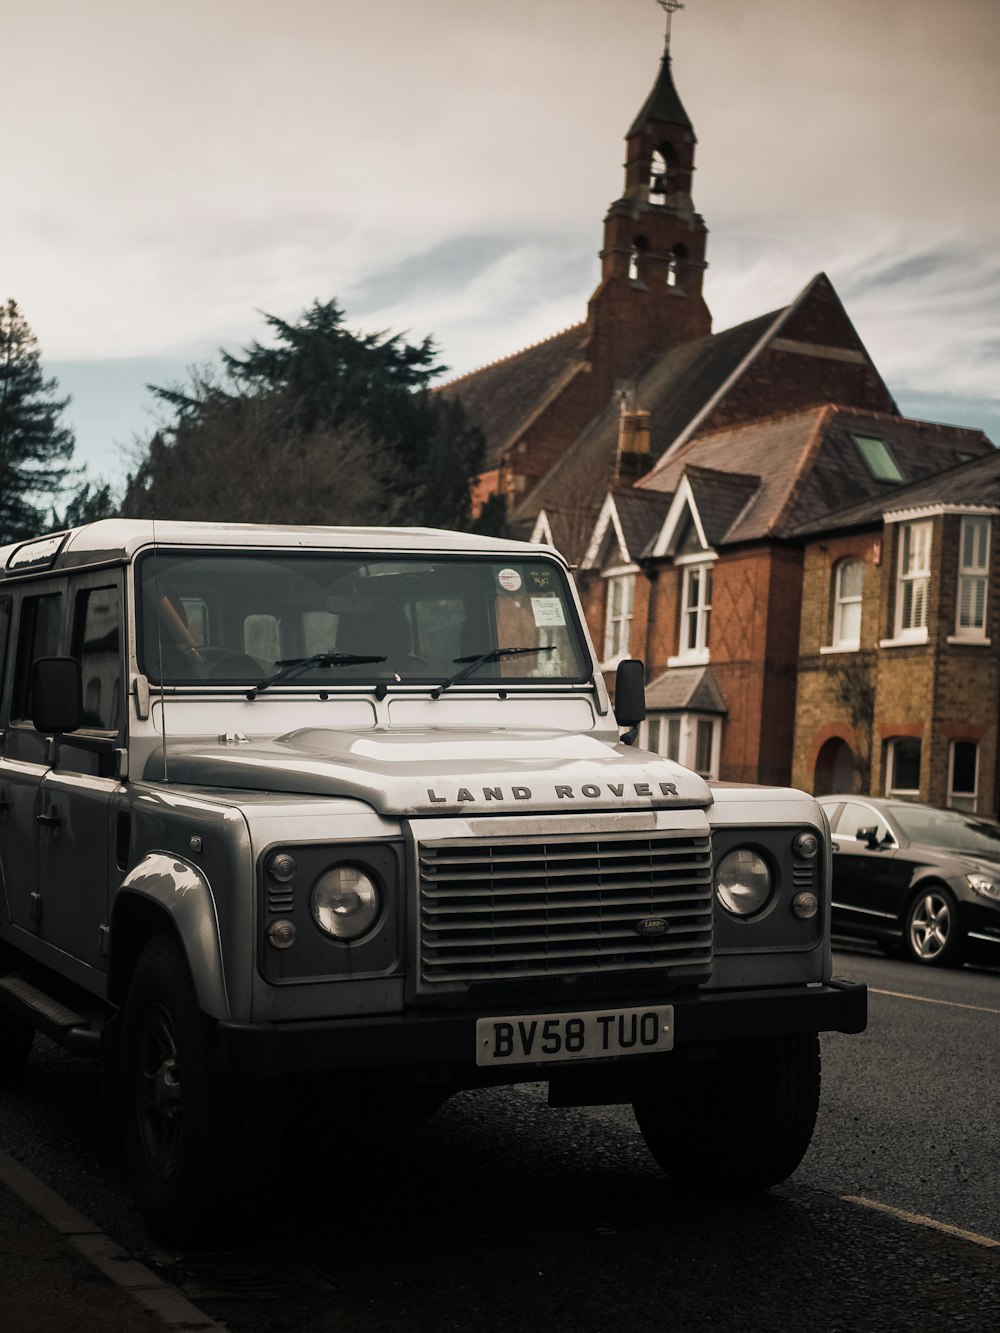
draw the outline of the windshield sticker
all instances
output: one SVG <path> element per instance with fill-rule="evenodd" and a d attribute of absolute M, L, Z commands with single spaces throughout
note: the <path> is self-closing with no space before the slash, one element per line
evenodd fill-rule
<path fill-rule="evenodd" d="M 545 570 L 533 569 L 529 571 L 529 577 L 533 588 L 539 591 L 552 588 L 552 575 L 551 571 Z"/>
<path fill-rule="evenodd" d="M 562 626 L 566 624 L 564 609 L 560 600 L 557 596 L 532 596 L 531 601 L 532 609 L 536 626 Z"/>
<path fill-rule="evenodd" d="M 500 570 L 497 576 L 500 586 L 508 592 L 515 592 L 521 589 L 522 585 L 522 579 L 520 574 L 515 570 L 511 568 L 505 568 Z"/>

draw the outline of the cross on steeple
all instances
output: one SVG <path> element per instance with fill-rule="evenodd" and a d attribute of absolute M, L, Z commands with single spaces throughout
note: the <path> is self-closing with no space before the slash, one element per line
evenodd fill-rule
<path fill-rule="evenodd" d="M 671 30 L 671 25 L 672 17 L 675 12 L 684 8 L 686 6 L 679 0 L 657 0 L 657 2 L 666 15 L 665 40 L 664 47 L 665 51 L 669 51 Z"/>

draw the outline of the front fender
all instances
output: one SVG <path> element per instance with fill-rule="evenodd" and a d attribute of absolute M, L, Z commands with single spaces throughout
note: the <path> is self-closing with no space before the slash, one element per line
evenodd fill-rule
<path fill-rule="evenodd" d="M 141 900 L 165 912 L 176 930 L 189 964 L 199 1006 L 204 1013 L 221 1021 L 232 1017 L 226 986 L 216 905 L 208 880 L 199 868 L 175 855 L 165 852 L 152 852 L 144 857 L 126 876 L 116 896 L 112 924 L 112 942 L 115 937 L 115 918 L 120 918 L 130 903 Z"/>

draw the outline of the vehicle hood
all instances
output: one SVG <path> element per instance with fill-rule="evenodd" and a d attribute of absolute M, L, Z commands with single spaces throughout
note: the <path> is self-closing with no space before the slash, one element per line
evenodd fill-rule
<path fill-rule="evenodd" d="M 589 809 L 604 810 L 711 805 L 712 796 L 705 782 L 694 773 L 656 755 L 588 735 L 533 730 L 454 734 L 429 729 L 361 734 L 330 729 L 304 728 L 263 743 L 172 743 L 167 757 L 170 783 L 249 790 L 357 798 L 384 814 L 408 815 Z"/>
<path fill-rule="evenodd" d="M 910 855 L 916 854 L 922 860 L 930 864 L 952 868 L 955 874 L 983 871 L 1000 879 L 1000 857 L 993 858 L 976 852 L 959 851 L 916 841 L 909 843 Z"/>

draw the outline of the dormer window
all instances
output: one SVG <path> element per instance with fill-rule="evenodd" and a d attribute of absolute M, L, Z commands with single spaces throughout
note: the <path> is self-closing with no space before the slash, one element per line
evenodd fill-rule
<path fill-rule="evenodd" d="M 606 605 L 603 660 L 605 664 L 611 664 L 629 656 L 635 585 L 635 567 L 631 569 L 611 571 L 606 574 Z"/>
<path fill-rule="evenodd" d="M 706 560 L 704 552 L 697 557 L 677 557 L 675 563 L 680 566 L 681 584 L 681 615 L 678 654 L 668 659 L 668 666 L 707 664 L 709 660 L 709 641 L 712 595 L 712 570 L 714 556 Z"/>

